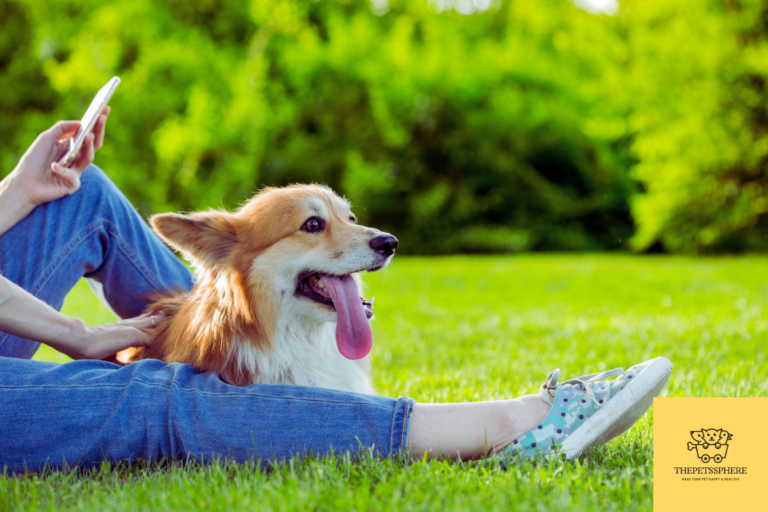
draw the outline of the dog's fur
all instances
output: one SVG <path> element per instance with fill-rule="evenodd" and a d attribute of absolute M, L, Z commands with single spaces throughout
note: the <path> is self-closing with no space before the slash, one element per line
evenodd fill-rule
<path fill-rule="evenodd" d="M 196 268 L 196 283 L 191 291 L 171 293 L 159 298 L 146 309 L 156 318 L 157 326 L 149 331 L 154 339 L 149 347 L 138 349 L 129 357 L 131 361 L 147 358 L 192 364 L 203 370 L 218 372 L 225 382 L 236 385 L 257 383 L 306 385 L 372 394 L 368 357 L 353 361 L 342 356 L 337 347 L 335 329 L 337 316 L 334 308 L 300 295 L 299 281 L 311 272 L 341 276 L 352 274 L 360 287 L 359 271 L 376 270 L 388 264 L 393 256 L 379 254 L 368 245 L 372 238 L 387 234 L 356 224 L 348 202 L 325 187 L 314 185 L 295 185 L 290 187 L 264 189 L 234 213 L 214 210 L 183 215 L 170 213 L 155 215 L 151 220 L 152 227 L 167 243 L 181 252 Z M 310 233 L 304 228 L 312 217 L 324 221 L 324 230 Z"/>

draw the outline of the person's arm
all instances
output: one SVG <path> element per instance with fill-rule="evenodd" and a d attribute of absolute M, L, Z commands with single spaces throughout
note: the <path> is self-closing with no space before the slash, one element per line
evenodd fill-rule
<path fill-rule="evenodd" d="M 46 344 L 75 359 L 88 358 L 103 358 L 130 347 L 146 346 L 151 338 L 141 330 L 154 324 L 152 317 L 144 316 L 95 327 L 87 327 L 82 320 L 65 316 L 0 275 L 0 331 Z M 67 137 L 74 135 L 79 126 L 79 121 L 61 121 L 39 135 L 21 159 L 15 170 L 0 182 L 0 236 L 24 218 L 37 206 L 76 192 L 80 186 L 80 175 L 86 167 L 92 163 L 96 152 L 103 144 L 106 121 L 110 110 L 107 106 L 94 126 L 92 133 L 88 135 L 77 157 L 69 168 L 62 167 L 56 162 L 68 145 Z"/>
<path fill-rule="evenodd" d="M 14 191 L 11 185 L 10 175 L 0 182 L 0 236 L 29 214 L 31 210 L 20 195 Z"/>
<path fill-rule="evenodd" d="M 100 359 L 130 347 L 148 346 L 152 338 L 140 329 L 151 327 L 154 323 L 152 317 L 145 315 L 101 326 L 86 326 L 82 320 L 65 316 L 0 275 L 0 330 L 9 334 L 46 344 L 74 359 Z"/>
<path fill-rule="evenodd" d="M 73 136 L 80 125 L 79 121 L 59 121 L 51 128 L 40 134 L 23 156 L 15 169 L 0 182 L 0 236 L 24 218 L 37 206 L 73 193 L 80 188 L 80 175 L 85 168 L 93 162 L 95 153 L 103 144 L 106 121 L 111 107 L 106 107 L 94 126 L 92 133 L 88 135 L 77 157 L 70 167 L 62 167 L 56 162 L 68 145 L 67 138 Z"/>

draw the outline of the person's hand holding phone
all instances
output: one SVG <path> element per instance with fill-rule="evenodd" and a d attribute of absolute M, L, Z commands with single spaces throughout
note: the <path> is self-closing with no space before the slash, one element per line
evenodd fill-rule
<path fill-rule="evenodd" d="M 39 135 L 22 157 L 16 168 L 0 182 L 0 235 L 5 232 L 27 216 L 35 207 L 73 193 L 80 188 L 80 176 L 84 169 L 93 162 L 95 153 L 103 144 L 106 121 L 110 111 L 107 105 L 121 79 L 115 76 L 100 89 L 92 101 L 81 121 L 59 121 L 52 127 Z"/>
<path fill-rule="evenodd" d="M 80 173 L 93 162 L 96 151 L 103 145 L 106 122 L 111 107 L 106 107 L 99 116 L 92 132 L 88 134 L 75 160 L 67 168 L 58 164 L 59 159 L 69 146 L 69 137 L 75 134 L 80 125 L 80 121 L 59 121 L 52 127 L 39 135 L 22 157 L 15 169 L 0 182 L 0 235 L 27 216 L 37 206 L 60 198 L 73 193 L 80 188 Z"/>
<path fill-rule="evenodd" d="M 106 107 L 97 121 L 92 132 L 87 137 L 75 160 L 67 167 L 61 166 L 57 161 L 69 145 L 69 138 L 75 134 L 80 125 L 80 121 L 59 121 L 52 127 L 39 135 L 21 159 L 13 173 L 22 196 L 32 208 L 73 193 L 80 188 L 80 173 L 94 161 L 95 153 L 103 145 L 106 122 L 111 107 Z"/>

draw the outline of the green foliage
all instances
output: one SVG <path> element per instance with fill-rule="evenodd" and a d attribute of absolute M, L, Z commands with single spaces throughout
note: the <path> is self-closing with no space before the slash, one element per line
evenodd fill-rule
<path fill-rule="evenodd" d="M 566 0 L 488 2 L 488 10 L 462 16 L 466 2 L 385 0 L 253 0 L 249 3 L 218 0 L 118 0 L 107 3 L 90 0 L 0 0 L 0 137 L 0 176 L 10 171 L 36 134 L 58 119 L 80 116 L 94 93 L 112 74 L 124 79 L 114 99 L 108 142 L 97 160 L 143 213 L 238 205 L 262 185 L 323 181 L 354 201 L 360 220 L 398 235 L 402 252 L 431 253 L 617 249 L 628 243 L 636 250 L 703 251 L 768 249 L 768 181 L 765 170 L 768 159 L 768 45 L 765 0 L 622 1 L 617 16 L 591 15 Z"/>
<path fill-rule="evenodd" d="M 533 392 L 551 369 L 561 367 L 564 378 L 630 364 L 663 354 L 676 365 L 665 392 L 670 396 L 768 396 L 768 377 L 765 305 L 768 301 L 768 259 L 606 256 L 581 256 L 397 258 L 389 269 L 366 276 L 368 295 L 376 297 L 372 361 L 375 388 L 381 396 L 411 396 L 421 402 L 469 401 L 510 398 Z M 0 478 L 0 510 L 52 509 L 85 510 L 384 510 L 475 510 L 651 511 L 653 481 L 652 414 L 647 414 L 625 435 L 611 442 L 594 457 L 573 465 L 556 462 L 516 467 L 506 474 L 494 467 L 436 462 L 405 465 L 397 461 L 354 460 L 339 457 L 284 465 L 268 473 L 249 466 L 175 467 L 141 464 L 131 470 L 108 467 L 84 477 L 61 472 L 38 477 Z M 98 303 L 82 283 L 67 299 L 64 310 L 93 324 L 108 320 L 97 316 Z"/>
<path fill-rule="evenodd" d="M 626 130 L 616 129 L 615 108 L 606 108 L 601 92 L 621 43 L 605 17 L 595 17 L 562 0 L 498 3 L 485 12 L 465 17 L 452 10 L 439 13 L 427 2 L 393 1 L 383 17 L 365 0 L 311 2 L 291 0 L 241 2 L 120 0 L 113 2 L 53 0 L 2 0 L 3 79 L 16 96 L 3 99 L 0 133 L 8 143 L 0 151 L 0 173 L 8 173 L 36 133 L 59 118 L 77 117 L 95 92 L 112 74 L 124 80 L 113 99 L 108 142 L 97 160 L 142 212 L 236 206 L 260 186 L 323 181 L 354 200 L 360 220 L 397 234 L 404 252 L 498 251 L 619 248 L 631 234 L 628 201 L 630 193 Z"/>
<path fill-rule="evenodd" d="M 277 180 L 321 178 L 365 206 L 360 219 L 398 234 L 406 249 L 425 252 L 621 247 L 620 240 L 628 234 L 625 205 L 630 189 L 624 170 L 609 146 L 616 139 L 584 136 L 585 118 L 595 118 L 596 125 L 605 114 L 593 90 L 601 76 L 590 68 L 595 51 L 608 58 L 596 42 L 610 44 L 611 34 L 595 19 L 565 2 L 545 2 L 532 6 L 513 3 L 504 4 L 501 10 L 467 18 L 456 13 L 437 15 L 413 2 L 395 6 L 386 17 L 373 17 L 367 8 L 341 11 L 338 4 L 322 3 L 318 26 L 307 26 L 301 34 L 280 34 L 266 50 L 271 62 L 270 83 L 283 79 L 287 86 L 273 97 L 290 114 L 274 128 L 275 142 L 267 144 L 264 166 Z M 481 238 L 477 234 L 511 232 L 516 241 L 499 243 L 496 236 Z M 581 39 L 593 28 L 595 41 Z"/>
<path fill-rule="evenodd" d="M 635 197 L 632 210 L 639 227 L 631 245 L 642 250 L 659 239 L 666 249 L 674 251 L 765 250 L 768 231 L 768 172 L 768 87 L 768 26 L 765 19 L 768 6 L 764 0 L 673 0 L 662 2 L 639 2 L 628 0 L 628 42 L 632 57 L 628 82 L 632 84 L 633 101 L 632 130 L 637 136 L 634 148 L 640 162 L 633 171 L 646 187 L 648 193 Z"/>

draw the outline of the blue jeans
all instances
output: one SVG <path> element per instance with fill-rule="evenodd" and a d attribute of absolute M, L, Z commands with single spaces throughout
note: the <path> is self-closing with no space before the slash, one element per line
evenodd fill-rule
<path fill-rule="evenodd" d="M 383 457 L 401 452 L 407 445 L 410 416 L 415 402 L 411 399 L 366 396 L 318 388 L 260 385 L 241 387 L 227 385 L 214 373 L 199 371 L 189 365 L 146 360 L 123 367 L 103 361 L 84 360 L 58 364 L 30 360 L 40 344 L 0 332 L 0 472 L 4 466 L 13 472 L 77 463 L 86 466 L 108 461 L 191 457 L 202 460 L 224 457 L 237 461 L 281 459 L 308 453 L 319 455 L 373 447 Z M 193 279 L 182 263 L 161 243 L 123 195 L 98 167 L 91 166 L 83 172 L 79 192 L 39 207 L 0 238 L 0 273 L 58 310 L 70 289 L 84 276 L 101 283 L 105 297 L 114 311 L 123 317 L 136 316 L 146 307 L 146 295 L 164 289 L 191 288 Z"/>

